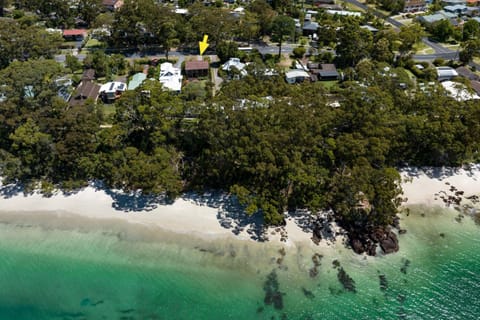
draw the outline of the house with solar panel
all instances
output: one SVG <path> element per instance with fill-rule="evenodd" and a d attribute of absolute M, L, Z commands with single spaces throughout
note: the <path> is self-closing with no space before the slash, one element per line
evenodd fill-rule
<path fill-rule="evenodd" d="M 118 99 L 127 88 L 127 86 L 125 83 L 116 81 L 118 82 L 109 82 L 105 84 L 100 87 L 99 94 L 103 101 L 107 103 L 111 103 Z"/>

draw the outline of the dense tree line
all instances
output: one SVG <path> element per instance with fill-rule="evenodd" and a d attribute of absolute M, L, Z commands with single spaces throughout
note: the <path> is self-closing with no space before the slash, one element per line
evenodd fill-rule
<path fill-rule="evenodd" d="M 268 224 L 282 224 L 284 211 L 296 208 L 333 209 L 346 226 L 385 225 L 392 222 L 400 194 L 399 176 L 394 168 L 405 164 L 424 165 L 458 165 L 478 159 L 480 135 L 480 106 L 472 102 L 459 102 L 446 96 L 439 85 L 423 92 L 411 84 L 411 90 L 399 89 L 397 78 L 385 74 L 383 65 L 372 62 L 368 87 L 347 81 L 335 92 L 329 93 L 318 83 L 308 83 L 296 86 L 287 85 L 281 76 L 261 78 L 250 76 L 229 82 L 215 98 L 206 97 L 203 102 L 195 101 L 198 118 L 192 119 L 183 117 L 193 103 L 162 90 L 157 82 L 149 81 L 139 90 L 126 93 L 119 101 L 112 126 L 100 128 L 101 116 L 94 105 L 70 108 L 56 95 L 55 78 L 62 73 L 61 67 L 51 60 L 32 60 L 24 62 L 14 62 L 0 72 L 1 79 L 7 79 L 1 90 L 4 98 L 0 104 L 0 141 L 1 173 L 6 182 L 56 184 L 64 188 L 78 187 L 93 179 L 101 179 L 109 186 L 130 191 L 142 189 L 144 193 L 166 193 L 172 198 L 187 189 L 219 188 L 235 193 L 245 205 L 248 213 L 262 212 Z M 338 101 L 341 107 L 331 107 L 332 100 Z M 149 90 L 150 95 L 143 94 L 141 90 Z"/>
<path fill-rule="evenodd" d="M 52 58 L 54 53 L 57 51 L 60 44 L 63 40 L 61 34 L 47 32 L 44 28 L 34 25 L 30 25 L 30 23 L 21 19 L 14 20 L 12 19 L 0 19 L 0 69 L 7 67 L 13 60 L 24 60 L 42 57 L 48 58 Z"/>
<path fill-rule="evenodd" d="M 110 47 L 120 49 L 140 49 L 158 45 L 167 52 L 181 44 L 185 48 L 196 47 L 198 40 L 203 38 L 203 34 L 208 34 L 211 50 L 223 41 L 240 40 L 249 43 L 265 35 L 281 36 L 281 41 L 285 40 L 291 31 L 279 33 L 274 27 L 274 19 L 282 12 L 298 18 L 299 16 L 292 1 L 277 1 L 270 4 L 263 0 L 254 1 L 250 3 L 245 13 L 239 16 L 232 15 L 231 11 L 221 7 L 212 6 L 208 7 L 199 1 L 191 1 L 183 3 L 189 11 L 187 15 L 175 14 L 171 7 L 154 0 L 125 0 L 123 6 L 114 12 L 108 12 L 99 0 L 80 0 L 72 7 L 68 1 L 58 0 L 21 0 L 15 2 L 15 9 L 14 16 L 24 15 L 23 19 L 32 23 L 40 20 L 46 22 L 47 27 L 66 28 L 74 28 L 79 22 L 83 26 L 109 28 L 113 35 L 107 39 Z M 32 12 L 26 16 L 25 12 Z"/>
<path fill-rule="evenodd" d="M 319 42 L 336 46 L 336 63 L 345 70 L 345 81 L 330 92 L 319 83 L 288 85 L 281 76 L 265 76 L 266 63 L 252 53 L 249 75 L 226 83 L 216 96 L 192 94 L 194 87 L 177 96 L 165 91 L 157 81 L 148 81 L 135 91 L 126 92 L 115 104 L 116 112 L 109 126 L 104 126 L 101 108 L 92 103 L 72 108 L 58 96 L 57 79 L 67 72 L 51 59 L 60 37 L 42 30 L 29 19 L 0 20 L 0 104 L 0 173 L 4 183 L 19 183 L 48 190 L 55 186 L 65 189 L 78 188 L 95 179 L 101 179 L 108 187 L 166 195 L 172 199 L 187 190 L 222 189 L 236 195 L 250 214 L 261 212 L 268 224 L 283 224 L 285 211 L 300 208 L 312 210 L 333 210 L 336 218 L 349 232 L 385 226 L 392 223 L 401 197 L 400 176 L 395 168 L 405 165 L 456 165 L 479 160 L 480 126 L 480 105 L 471 101 L 459 102 L 447 96 L 441 86 L 421 87 L 409 78 L 404 69 L 392 66 L 398 51 L 397 66 L 410 66 L 414 63 L 408 58 L 423 34 L 421 27 L 415 24 L 404 27 L 397 33 L 383 27 L 375 36 L 361 27 L 362 19 L 325 16 Z M 119 47 L 137 47 L 160 44 L 167 52 L 175 45 L 195 43 L 206 33 L 224 62 L 238 50 L 234 40 L 252 41 L 263 35 L 270 35 L 280 43 L 292 36 L 293 25 L 291 1 L 275 1 L 270 5 L 263 0 L 251 2 L 246 14 L 237 20 L 224 10 L 193 3 L 187 16 L 183 17 L 151 0 L 126 1 L 124 6 L 113 14 L 111 45 Z M 99 76 L 109 77 L 113 70 L 126 69 L 124 57 L 96 51 L 86 56 L 83 66 L 95 68 Z M 71 22 L 50 14 L 52 1 L 19 1 L 19 5 L 49 16 L 52 24 Z M 464 27 L 465 53 L 476 54 L 479 46 L 474 25 Z M 429 80 L 435 77 L 435 69 L 426 67 L 418 78 Z M 78 61 L 67 56 L 67 66 L 73 71 L 79 68 Z M 81 0 L 78 10 L 91 2 Z"/>

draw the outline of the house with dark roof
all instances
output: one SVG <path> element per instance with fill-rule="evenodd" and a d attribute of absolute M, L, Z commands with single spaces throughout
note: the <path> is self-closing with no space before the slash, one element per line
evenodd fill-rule
<path fill-rule="evenodd" d="M 81 82 L 77 87 L 75 91 L 70 98 L 69 103 L 70 106 L 83 105 L 87 99 L 92 99 L 95 103 L 98 98 L 100 89 L 100 85 L 94 83 L 93 80 L 95 80 L 95 69 L 86 69 L 82 75 Z"/>
<path fill-rule="evenodd" d="M 305 37 L 306 36 L 312 35 L 317 33 L 319 26 L 319 25 L 317 22 L 309 21 L 306 20 L 303 25 L 302 29 L 302 33 Z"/>
<path fill-rule="evenodd" d="M 96 84 L 93 81 L 87 80 L 81 82 L 71 97 L 69 101 L 69 106 L 75 106 L 82 105 L 89 99 L 96 103 L 97 97 L 98 99 L 100 89 L 100 85 Z"/>
<path fill-rule="evenodd" d="M 204 77 L 208 77 L 209 71 L 209 65 L 208 61 L 203 60 L 201 61 L 196 60 L 194 61 L 186 61 L 185 64 L 185 74 L 189 79 L 193 78 Z"/>
<path fill-rule="evenodd" d="M 340 75 L 336 68 L 337 67 L 333 64 L 320 64 L 320 69 L 318 73 L 320 82 L 321 81 L 325 81 L 338 80 L 340 79 Z"/>
<path fill-rule="evenodd" d="M 333 81 L 338 80 L 340 79 L 340 75 L 336 68 L 337 67 L 333 64 L 326 64 L 312 63 L 308 63 L 307 66 L 311 73 L 313 77 L 313 79 L 320 81 Z"/>

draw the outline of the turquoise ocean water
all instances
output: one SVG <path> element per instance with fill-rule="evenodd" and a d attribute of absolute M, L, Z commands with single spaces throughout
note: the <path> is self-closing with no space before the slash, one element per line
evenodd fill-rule
<path fill-rule="evenodd" d="M 397 254 L 372 258 L 355 255 L 340 244 L 323 251 L 309 245 L 287 248 L 283 257 L 279 246 L 235 240 L 191 240 L 184 236 L 134 229 L 123 226 L 78 229 L 74 228 L 10 222 L 0 224 L 0 319 L 266 319 L 480 319 L 480 229 L 468 217 L 457 223 L 454 212 L 416 207 L 408 217 L 402 216 L 402 224 L 409 232 L 400 236 L 401 249 Z M 355 292 L 346 290 L 338 280 L 340 268 L 352 279 Z M 318 274 L 312 278 L 311 271 L 314 266 L 312 257 L 316 252 L 323 256 L 316 258 Z M 267 293 L 276 297 L 275 303 L 264 303 Z M 334 266 L 334 260 L 338 260 L 339 266 Z"/>

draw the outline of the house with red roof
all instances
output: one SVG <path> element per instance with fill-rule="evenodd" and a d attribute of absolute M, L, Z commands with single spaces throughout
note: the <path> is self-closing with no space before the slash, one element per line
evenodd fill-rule
<path fill-rule="evenodd" d="M 63 38 L 68 41 L 81 41 L 85 39 L 88 33 L 86 29 L 67 29 L 63 30 Z"/>

